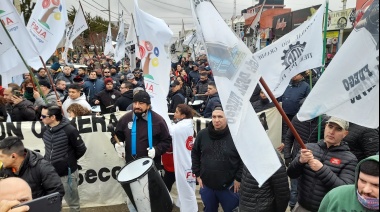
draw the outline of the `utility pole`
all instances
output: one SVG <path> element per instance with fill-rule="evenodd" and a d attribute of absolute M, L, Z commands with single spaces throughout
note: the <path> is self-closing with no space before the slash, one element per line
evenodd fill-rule
<path fill-rule="evenodd" d="M 343 43 L 344 35 L 344 31 L 346 26 L 342 25 L 341 27 L 340 25 L 340 30 L 339 45 L 339 50 L 342 47 Z M 342 0 L 343 4 L 343 13 L 341 14 L 346 14 L 347 0 Z M 344 24 L 347 25 L 347 24 L 348 23 Z"/>
<path fill-rule="evenodd" d="M 108 0 L 108 5 L 109 19 L 109 23 L 111 23 L 111 7 L 110 0 Z"/>

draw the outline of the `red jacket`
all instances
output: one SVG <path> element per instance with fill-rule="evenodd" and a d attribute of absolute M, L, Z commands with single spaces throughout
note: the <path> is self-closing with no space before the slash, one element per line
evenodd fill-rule
<path fill-rule="evenodd" d="M 171 147 L 166 153 L 162 155 L 162 161 L 165 171 L 171 172 L 175 172 L 174 163 L 173 152 L 173 148 Z"/>

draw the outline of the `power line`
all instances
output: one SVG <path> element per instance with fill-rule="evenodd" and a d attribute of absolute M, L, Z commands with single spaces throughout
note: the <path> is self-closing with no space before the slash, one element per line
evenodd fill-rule
<path fill-rule="evenodd" d="M 81 0 L 86 3 L 90 6 L 96 9 L 97 10 L 98 10 L 103 13 L 107 15 L 109 15 L 100 9 L 91 4 L 85 0 Z M 111 17 L 117 20 L 118 20 L 118 18 L 111 15 Z"/>
<path fill-rule="evenodd" d="M 110 10 L 101 5 L 97 2 L 94 0 L 92 0 L 92 1 L 101 7 L 105 10 L 107 11 Z M 118 15 L 120 14 L 110 11 L 112 13 L 116 15 Z"/>

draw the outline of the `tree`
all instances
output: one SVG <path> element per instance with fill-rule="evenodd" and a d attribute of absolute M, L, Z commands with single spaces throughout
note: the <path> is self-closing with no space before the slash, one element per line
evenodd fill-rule
<path fill-rule="evenodd" d="M 24 13 L 25 23 L 29 23 L 28 22 L 30 18 L 35 5 L 35 3 L 32 3 L 32 0 L 21 0 L 21 5 L 20 3 L 21 8 L 21 12 L 23 12 Z"/>

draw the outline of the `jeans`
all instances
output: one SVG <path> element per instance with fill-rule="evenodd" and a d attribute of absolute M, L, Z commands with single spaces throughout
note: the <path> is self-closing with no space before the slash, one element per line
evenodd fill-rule
<path fill-rule="evenodd" d="M 296 204 L 298 200 L 298 192 L 297 188 L 298 184 L 298 179 L 291 179 L 291 183 L 290 196 L 289 206 L 292 207 L 294 207 Z"/>
<path fill-rule="evenodd" d="M 224 212 L 231 212 L 239 206 L 239 196 L 236 192 L 235 194 L 232 187 L 232 189 L 218 190 L 214 190 L 204 186 L 204 188 L 201 188 L 200 193 L 203 202 L 205 206 L 204 212 L 218 212 L 219 204 L 219 202 L 222 206 Z"/>
<path fill-rule="evenodd" d="M 80 199 L 78 189 L 78 183 L 79 175 L 78 170 L 68 176 L 61 177 L 61 180 L 63 184 L 65 192 L 64 198 L 69 207 L 69 211 L 72 212 L 79 212 L 80 210 Z"/>

